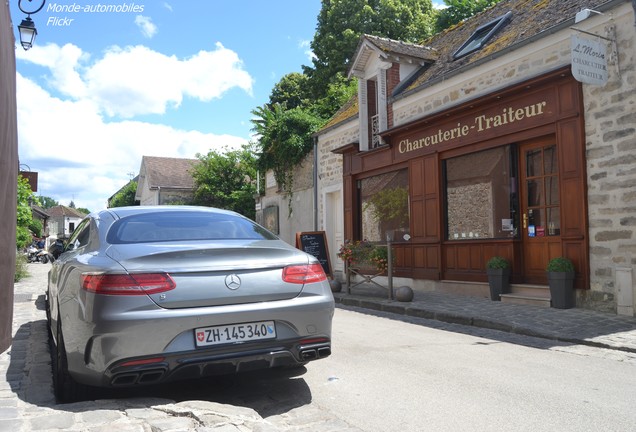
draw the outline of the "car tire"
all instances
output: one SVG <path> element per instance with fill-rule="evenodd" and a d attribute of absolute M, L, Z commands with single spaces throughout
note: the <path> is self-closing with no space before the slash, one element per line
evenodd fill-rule
<path fill-rule="evenodd" d="M 58 403 L 67 403 L 80 401 L 88 397 L 88 387 L 76 382 L 70 375 L 68 371 L 68 365 L 61 326 L 61 320 L 58 319 L 57 332 L 57 344 L 55 344 L 51 338 L 52 345 L 51 349 L 53 376 L 53 386 L 56 399 Z"/>

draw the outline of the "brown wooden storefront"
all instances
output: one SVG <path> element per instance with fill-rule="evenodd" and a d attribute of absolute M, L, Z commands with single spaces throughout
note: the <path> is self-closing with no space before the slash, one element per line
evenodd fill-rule
<path fill-rule="evenodd" d="M 572 260 L 577 271 L 576 288 L 589 289 L 589 267 L 586 188 L 584 124 L 581 87 L 568 70 L 559 70 L 441 113 L 387 130 L 382 136 L 388 145 L 367 152 L 359 152 L 355 144 L 339 150 L 343 155 L 345 239 L 361 240 L 361 213 L 359 183 L 366 178 L 399 170 L 408 171 L 408 202 L 410 231 L 408 240 L 394 239 L 395 276 L 432 280 L 486 281 L 485 263 L 491 256 L 501 255 L 513 263 L 512 283 L 547 284 L 545 269 L 548 259 L 557 256 L 566 256 Z M 460 160 L 464 156 L 504 147 L 509 149 L 516 169 L 508 192 L 514 192 L 510 215 L 490 222 L 490 230 L 498 231 L 498 235 L 451 233 L 447 205 L 449 201 L 446 182 L 449 161 Z"/>

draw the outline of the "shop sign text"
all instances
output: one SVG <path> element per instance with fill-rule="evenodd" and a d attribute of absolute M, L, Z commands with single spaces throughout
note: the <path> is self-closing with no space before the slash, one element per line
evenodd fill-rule
<path fill-rule="evenodd" d="M 604 86 L 608 80 L 606 49 L 605 44 L 601 41 L 592 40 L 573 35 L 571 39 L 571 49 L 572 63 L 571 68 L 573 76 L 576 80 L 587 84 Z"/>
<path fill-rule="evenodd" d="M 544 114 L 547 102 L 543 101 L 538 103 L 519 108 L 507 107 L 503 109 L 499 114 L 491 115 L 484 114 L 474 117 L 473 121 L 465 124 L 460 122 L 454 127 L 446 129 L 439 129 L 435 133 L 413 140 L 407 138 L 400 141 L 398 149 L 400 153 L 406 153 L 424 148 L 438 145 L 452 141 L 459 138 L 466 137 L 473 133 L 478 133 L 533 117 L 539 116 Z"/>

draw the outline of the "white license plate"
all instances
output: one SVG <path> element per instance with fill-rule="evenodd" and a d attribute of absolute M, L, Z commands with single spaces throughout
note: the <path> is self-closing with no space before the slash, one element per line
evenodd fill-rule
<path fill-rule="evenodd" d="M 258 322 L 228 325 L 200 328 L 195 329 L 195 338 L 197 347 L 222 344 L 247 341 L 271 339 L 276 338 L 276 333 L 275 326 L 273 321 Z"/>

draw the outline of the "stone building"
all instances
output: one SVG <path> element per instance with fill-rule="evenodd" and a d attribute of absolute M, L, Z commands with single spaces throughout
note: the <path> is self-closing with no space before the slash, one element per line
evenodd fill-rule
<path fill-rule="evenodd" d="M 192 170 L 193 166 L 199 163 L 198 159 L 143 156 L 137 181 L 137 187 L 135 201 L 143 205 L 164 205 L 189 203 L 193 199 L 195 185 Z"/>
<path fill-rule="evenodd" d="M 349 101 L 317 135 L 315 204 L 318 230 L 325 230 L 333 252 L 346 239 L 392 240 L 396 258 L 395 281 L 418 290 L 445 290 L 487 296 L 485 261 L 497 254 L 511 261 L 513 291 L 501 300 L 550 304 L 545 268 L 550 257 L 565 256 L 575 263 L 577 306 L 633 315 L 636 218 L 636 35 L 635 2 L 628 0 L 506 0 L 418 45 L 364 35 L 351 58 L 349 74 L 359 79 L 358 99 Z M 382 198 L 408 210 L 406 219 L 369 217 Z M 342 271 L 342 264 L 336 261 L 334 268 Z"/>

